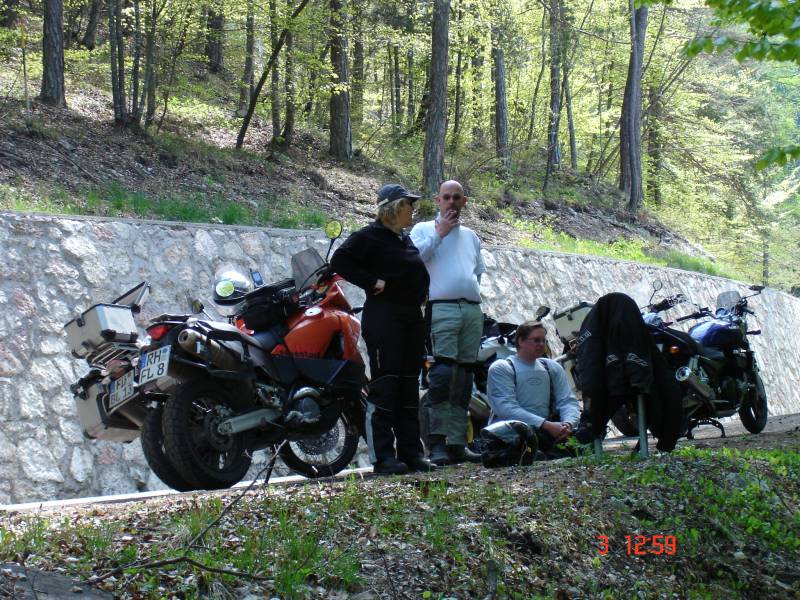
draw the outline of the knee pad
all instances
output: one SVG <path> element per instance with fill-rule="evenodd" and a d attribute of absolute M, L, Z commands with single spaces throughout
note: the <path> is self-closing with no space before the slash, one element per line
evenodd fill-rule
<path fill-rule="evenodd" d="M 428 373 L 428 384 L 429 382 L 428 396 L 432 405 L 440 404 L 448 401 L 451 396 L 451 389 L 454 384 L 454 377 L 457 371 L 456 365 L 445 362 L 436 362 L 430 369 Z"/>

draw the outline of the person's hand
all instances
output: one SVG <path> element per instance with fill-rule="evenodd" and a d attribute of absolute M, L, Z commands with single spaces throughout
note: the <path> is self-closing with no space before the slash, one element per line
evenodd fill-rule
<path fill-rule="evenodd" d="M 552 437 L 554 438 L 555 442 L 561 442 L 568 438 L 572 432 L 572 428 L 570 424 L 566 422 L 555 422 L 545 421 L 541 428 Z"/>
<path fill-rule="evenodd" d="M 378 279 L 375 284 L 373 288 L 373 295 L 377 295 L 383 292 L 385 287 L 385 281 L 381 279 Z"/>
<path fill-rule="evenodd" d="M 436 221 L 435 228 L 436 233 L 442 238 L 446 237 L 453 228 L 458 225 L 458 212 L 454 210 L 450 210 L 439 215 L 439 219 Z"/>

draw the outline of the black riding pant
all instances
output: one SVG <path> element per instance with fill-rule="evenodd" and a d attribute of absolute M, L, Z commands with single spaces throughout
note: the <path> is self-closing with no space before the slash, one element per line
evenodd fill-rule
<path fill-rule="evenodd" d="M 374 464 L 396 456 L 401 460 L 422 456 L 423 451 L 420 439 L 418 414 L 419 396 L 419 377 L 424 353 L 425 325 L 420 307 L 387 303 L 371 298 L 366 303 L 362 320 L 362 334 L 367 346 L 371 375 L 367 404 L 366 427 L 370 458 Z"/>

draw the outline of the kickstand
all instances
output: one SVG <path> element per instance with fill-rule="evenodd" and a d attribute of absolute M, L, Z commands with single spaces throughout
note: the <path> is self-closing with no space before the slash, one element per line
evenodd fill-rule
<path fill-rule="evenodd" d="M 691 440 L 694 439 L 693 433 L 693 429 L 704 424 L 713 426 L 720 430 L 721 434 L 720 438 L 726 438 L 726 433 L 723 425 L 718 420 L 711 418 L 704 418 L 702 419 L 692 419 L 689 423 L 687 430 L 686 437 Z"/>

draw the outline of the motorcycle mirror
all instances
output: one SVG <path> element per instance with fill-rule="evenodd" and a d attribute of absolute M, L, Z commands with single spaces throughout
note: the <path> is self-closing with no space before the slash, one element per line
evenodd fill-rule
<path fill-rule="evenodd" d="M 760 292 L 765 289 L 765 286 L 761 285 L 752 285 L 747 289 L 749 289 L 756 292 Z"/>
<path fill-rule="evenodd" d="M 199 314 L 203 312 L 205 307 L 203 303 L 198 299 L 192 299 L 190 302 L 190 307 L 193 314 Z"/>
<path fill-rule="evenodd" d="M 535 316 L 536 322 L 541 321 L 544 317 L 548 315 L 551 310 L 549 306 L 541 305 L 536 311 Z"/>
<path fill-rule="evenodd" d="M 652 285 L 654 292 L 661 290 L 663 287 L 663 282 L 659 279 L 657 279 L 653 281 Z"/>
<path fill-rule="evenodd" d="M 326 224 L 324 231 L 326 236 L 332 241 L 338 239 L 342 234 L 343 230 L 343 226 L 341 222 L 337 220 L 332 220 Z"/>

